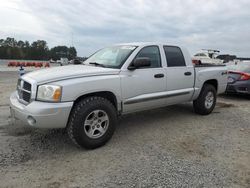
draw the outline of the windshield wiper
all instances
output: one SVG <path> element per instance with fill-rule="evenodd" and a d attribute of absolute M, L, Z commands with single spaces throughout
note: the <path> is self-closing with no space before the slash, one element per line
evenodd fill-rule
<path fill-rule="evenodd" d="M 107 67 L 105 65 L 95 62 L 90 62 L 89 64 L 102 67 Z"/>

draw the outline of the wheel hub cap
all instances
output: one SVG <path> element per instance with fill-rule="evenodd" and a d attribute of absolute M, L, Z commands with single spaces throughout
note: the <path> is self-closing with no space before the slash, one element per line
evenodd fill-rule
<path fill-rule="evenodd" d="M 205 106 L 208 110 L 209 109 L 213 106 L 214 102 L 214 96 L 213 92 L 209 91 L 211 92 L 208 92 L 205 98 Z"/>
<path fill-rule="evenodd" d="M 105 134 L 109 125 L 109 118 L 106 112 L 102 110 L 95 110 L 91 112 L 87 115 L 87 116 L 84 123 L 84 130 L 88 137 L 93 138 L 98 138 Z"/>

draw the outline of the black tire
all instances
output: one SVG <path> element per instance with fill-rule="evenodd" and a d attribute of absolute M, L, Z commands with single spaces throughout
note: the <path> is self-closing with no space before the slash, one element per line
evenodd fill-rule
<path fill-rule="evenodd" d="M 93 97 L 88 97 L 81 100 L 73 107 L 68 123 L 67 127 L 67 131 L 69 136 L 74 143 L 79 146 L 88 149 L 94 149 L 98 147 L 102 146 L 108 141 L 109 141 L 113 134 L 114 133 L 117 122 L 117 112 L 113 104 L 108 100 L 104 98 L 96 96 L 91 96 Z M 92 138 L 88 136 L 85 130 L 85 121 L 88 115 L 94 111 L 96 110 L 100 110 L 105 112 L 109 119 L 109 123 L 107 127 L 106 131 L 103 135 L 98 138 Z"/>
<path fill-rule="evenodd" d="M 204 85 L 200 93 L 199 97 L 195 100 L 193 102 L 193 106 L 195 113 L 202 115 L 206 115 L 210 114 L 213 110 L 216 104 L 217 97 L 216 92 L 217 94 L 215 87 L 213 85 L 209 84 L 204 84 Z M 212 92 L 214 99 L 212 104 L 211 107 L 206 107 L 205 103 L 206 101 L 206 97 L 210 91 L 211 92 Z"/>

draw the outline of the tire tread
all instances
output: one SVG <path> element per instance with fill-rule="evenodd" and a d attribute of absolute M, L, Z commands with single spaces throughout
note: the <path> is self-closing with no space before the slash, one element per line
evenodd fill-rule
<path fill-rule="evenodd" d="M 204 86 L 203 86 L 199 96 L 196 100 L 193 101 L 193 106 L 195 113 L 202 115 L 206 115 L 210 114 L 213 110 L 216 104 L 216 90 L 214 86 L 210 84 L 204 84 Z M 205 108 L 204 101 L 206 94 L 208 91 L 212 91 L 214 94 L 214 101 L 215 99 L 213 106 L 209 109 Z"/>
<path fill-rule="evenodd" d="M 67 127 L 67 132 L 70 138 L 74 144 L 78 147 L 83 147 L 87 149 L 93 149 L 97 147 L 85 144 L 80 144 L 76 139 L 76 130 L 79 125 L 75 125 L 75 119 L 76 119 L 78 114 L 80 113 L 82 109 L 86 109 L 90 106 L 89 105 L 101 104 L 100 103 L 104 104 L 108 106 L 113 110 L 116 111 L 114 105 L 107 99 L 102 97 L 96 96 L 91 96 L 81 100 L 73 107 L 69 120 Z M 97 148 L 98 147 L 105 144 L 106 142 L 102 144 L 98 144 Z M 109 135 L 107 136 L 111 138 L 113 132 L 112 130 L 111 135 Z M 114 117 L 116 123 L 117 120 L 117 117 Z M 109 138 L 108 139 L 109 141 Z"/>

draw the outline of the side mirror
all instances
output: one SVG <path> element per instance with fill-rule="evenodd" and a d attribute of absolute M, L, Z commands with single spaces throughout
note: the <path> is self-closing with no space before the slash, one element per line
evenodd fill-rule
<path fill-rule="evenodd" d="M 150 58 L 144 57 L 139 58 L 134 59 L 134 61 L 129 65 L 128 70 L 133 70 L 143 67 L 147 67 L 151 66 L 151 62 Z"/>

